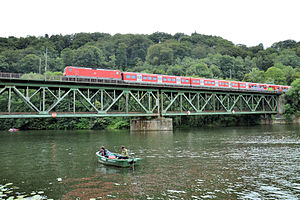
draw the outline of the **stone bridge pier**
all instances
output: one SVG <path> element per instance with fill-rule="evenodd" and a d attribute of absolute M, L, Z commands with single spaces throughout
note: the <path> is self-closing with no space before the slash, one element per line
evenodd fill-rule
<path fill-rule="evenodd" d="M 143 118 L 135 119 L 130 120 L 130 130 L 133 131 L 143 131 L 141 130 L 150 131 L 172 131 L 173 129 L 173 122 L 172 118 L 169 118 L 160 117 L 152 119 L 147 119 Z"/>

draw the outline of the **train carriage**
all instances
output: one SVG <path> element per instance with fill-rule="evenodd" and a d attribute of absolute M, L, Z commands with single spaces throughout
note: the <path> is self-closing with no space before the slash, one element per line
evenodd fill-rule
<path fill-rule="evenodd" d="M 252 90 L 258 90 L 259 86 L 259 84 L 255 83 L 248 83 L 248 85 L 247 89 Z"/>
<path fill-rule="evenodd" d="M 123 71 L 122 76 L 123 80 L 126 82 L 141 82 L 142 78 L 141 79 L 141 75 L 140 73 L 124 72 Z"/>
<path fill-rule="evenodd" d="M 203 86 L 208 87 L 216 87 L 216 84 L 217 80 L 213 79 L 204 79 L 203 82 Z"/>
<path fill-rule="evenodd" d="M 264 91 L 268 91 L 268 85 L 266 84 L 258 84 L 258 86 L 257 90 Z"/>
<path fill-rule="evenodd" d="M 127 72 L 123 72 L 123 80 L 126 82 L 135 82 L 150 83 L 155 84 L 159 82 L 159 75 L 153 74 L 139 73 Z"/>
<path fill-rule="evenodd" d="M 239 89 L 239 82 L 235 81 L 230 81 L 230 88 L 237 89 Z"/>
<path fill-rule="evenodd" d="M 69 66 L 65 68 L 63 75 L 67 77 L 76 77 L 89 78 L 108 79 L 115 79 L 120 80 L 122 79 L 121 72 L 118 70 L 101 69 L 97 69 L 78 67 Z"/>
<path fill-rule="evenodd" d="M 230 86 L 230 81 L 220 80 L 218 80 L 218 87 L 223 88 L 229 88 Z"/>
<path fill-rule="evenodd" d="M 203 78 L 191 78 L 191 86 L 199 86 L 203 85 Z"/>
<path fill-rule="evenodd" d="M 247 89 L 248 87 L 248 83 L 246 82 L 238 82 L 239 88 L 240 89 Z"/>

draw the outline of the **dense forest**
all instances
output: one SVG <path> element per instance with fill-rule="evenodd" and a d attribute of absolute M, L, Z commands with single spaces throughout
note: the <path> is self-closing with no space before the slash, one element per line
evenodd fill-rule
<path fill-rule="evenodd" d="M 223 38 L 195 33 L 188 35 L 181 33 L 172 34 L 157 32 L 149 35 L 133 34 L 120 34 L 112 35 L 105 33 L 80 33 L 69 35 L 46 35 L 42 37 L 29 36 L 18 38 L 14 37 L 0 38 L 0 72 L 23 73 L 44 73 L 47 57 L 47 71 L 63 73 L 65 66 L 78 66 L 95 68 L 114 69 L 125 71 L 153 73 L 234 80 L 264 83 L 270 83 L 286 85 L 290 85 L 300 79 L 300 43 L 293 40 L 280 41 L 275 43 L 267 49 L 261 44 L 251 47 L 240 44 L 235 44 Z M 128 119 L 104 119 L 61 119 L 62 123 L 70 122 L 72 128 L 104 128 L 119 121 L 115 128 L 128 127 Z M 195 121 L 175 119 L 175 125 L 189 122 L 197 126 L 204 123 L 224 121 L 224 117 L 219 119 L 195 117 Z M 28 128 L 41 129 L 48 125 L 39 125 L 32 127 L 35 123 L 30 120 L 19 120 L 20 126 Z M 296 112 L 294 108 L 292 99 L 288 98 L 287 109 L 291 115 Z M 8 125 L 17 120 L 2 120 L 1 122 Z M 24 121 L 31 121 L 25 127 Z M 49 121 L 50 125 L 52 119 L 47 120 L 43 119 L 43 122 Z M 238 120 L 230 117 L 230 122 Z M 58 126 L 52 129 L 62 128 Z"/>

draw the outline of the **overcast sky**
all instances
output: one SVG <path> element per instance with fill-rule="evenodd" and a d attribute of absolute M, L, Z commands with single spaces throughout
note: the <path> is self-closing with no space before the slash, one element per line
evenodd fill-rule
<path fill-rule="evenodd" d="M 244 44 L 248 46 L 253 46 L 263 43 L 265 47 L 269 47 L 275 42 L 292 39 L 300 42 L 300 0 L 180 0 L 79 0 L 0 0 L 1 7 L 0 14 L 0 37 L 16 36 L 17 37 L 25 37 L 29 35 L 40 36 L 56 34 L 69 34 L 83 32 L 103 32 L 113 34 L 119 33 L 150 34 L 158 31 L 173 34 L 179 32 L 184 33 L 189 35 L 195 32 L 202 34 L 218 36 L 231 41 L 236 44 Z"/>

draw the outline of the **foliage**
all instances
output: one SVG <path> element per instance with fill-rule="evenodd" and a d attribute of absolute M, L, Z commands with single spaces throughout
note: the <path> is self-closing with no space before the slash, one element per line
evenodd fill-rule
<path fill-rule="evenodd" d="M 260 70 L 257 68 L 252 68 L 252 70 L 247 74 L 245 74 L 243 81 L 249 82 L 260 83 L 264 83 L 265 81 L 265 75 L 264 71 Z"/>
<path fill-rule="evenodd" d="M 154 65 L 171 65 L 173 62 L 174 55 L 173 50 L 165 45 L 161 44 L 156 44 L 149 47 L 146 59 L 149 64 Z"/>
<path fill-rule="evenodd" d="M 265 75 L 268 83 L 278 84 L 281 85 L 285 85 L 286 83 L 286 79 L 282 70 L 278 68 L 274 67 L 270 67 L 266 72 Z"/>
<path fill-rule="evenodd" d="M 285 109 L 285 115 L 287 119 L 291 118 L 291 116 L 296 114 L 296 115 L 300 116 L 300 78 L 298 78 L 291 84 L 292 88 L 285 94 L 285 102 L 286 100 Z"/>
<path fill-rule="evenodd" d="M 128 118 L 123 118 L 117 117 L 119 118 L 114 118 L 108 127 L 110 129 L 128 129 L 130 127 L 130 123 Z"/>

